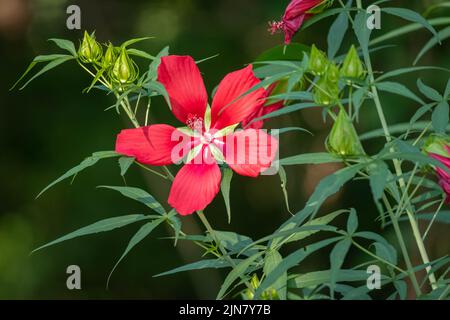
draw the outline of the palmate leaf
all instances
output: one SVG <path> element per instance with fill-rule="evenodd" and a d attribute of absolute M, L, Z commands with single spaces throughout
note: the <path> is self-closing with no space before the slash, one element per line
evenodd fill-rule
<path fill-rule="evenodd" d="M 135 234 L 130 240 L 125 250 L 121 256 L 112 269 L 108 277 L 107 282 L 107 288 L 109 285 L 110 279 L 115 270 L 119 264 L 132 249 L 139 243 L 144 239 L 160 224 L 166 220 L 165 216 L 162 218 L 156 219 L 143 225 Z"/>
<path fill-rule="evenodd" d="M 98 162 L 99 160 L 108 158 L 119 157 L 120 155 L 114 151 L 102 151 L 100 152 L 96 152 L 82 161 L 79 165 L 69 170 L 64 174 L 46 187 L 38 194 L 36 198 L 38 198 L 45 192 L 56 184 L 66 179 L 76 175 L 80 172 L 87 168 L 92 166 Z"/>
<path fill-rule="evenodd" d="M 56 244 L 65 241 L 78 237 L 97 233 L 102 232 L 110 231 L 130 224 L 150 218 L 150 216 L 139 214 L 131 214 L 133 215 L 128 215 L 105 219 L 79 229 L 55 240 L 37 248 L 31 252 L 33 253 L 42 249 Z"/>
<path fill-rule="evenodd" d="M 100 186 L 97 188 L 104 188 L 114 190 L 120 192 L 124 196 L 142 203 L 153 210 L 157 212 L 158 214 L 163 215 L 167 212 L 165 210 L 162 206 L 154 197 L 147 192 L 141 189 L 132 187 L 110 186 Z"/>

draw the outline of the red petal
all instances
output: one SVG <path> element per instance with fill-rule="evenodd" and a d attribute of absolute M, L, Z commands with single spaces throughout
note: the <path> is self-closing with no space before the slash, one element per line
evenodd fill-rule
<path fill-rule="evenodd" d="M 189 115 L 195 116 L 203 118 L 206 110 L 208 97 L 201 74 L 193 58 L 189 56 L 176 56 L 173 55 L 161 58 L 161 63 L 158 69 L 158 81 L 163 84 L 169 96 L 173 113 L 181 122 L 186 123 Z"/>
<path fill-rule="evenodd" d="M 155 125 L 133 129 L 122 130 L 117 137 L 115 152 L 125 155 L 135 157 L 138 162 L 153 165 L 166 165 L 174 163 L 181 155 L 176 156 L 171 153 L 178 149 L 174 149 L 181 144 L 183 145 L 191 139 L 177 130 L 172 126 L 160 124 L 161 125 Z"/>
<path fill-rule="evenodd" d="M 277 154 L 278 148 L 278 141 L 273 137 L 260 130 L 250 129 L 238 131 L 231 135 L 226 137 L 225 154 L 225 162 L 237 173 L 245 176 L 256 177 L 270 167 Z"/>
<path fill-rule="evenodd" d="M 205 209 L 208 204 L 210 204 L 219 191 L 220 187 L 221 174 L 219 166 L 215 162 L 212 164 L 187 164 L 183 166 L 177 174 L 171 188 L 168 202 L 180 215 L 189 215 L 196 211 Z"/>
<path fill-rule="evenodd" d="M 241 97 L 246 92 L 261 81 L 254 76 L 251 64 L 248 67 L 228 74 L 221 82 L 213 99 L 212 107 L 211 111 L 212 127 L 218 129 L 224 128 L 231 125 L 239 123 L 257 110 L 265 103 L 266 91 L 261 88 L 251 93 Z"/>

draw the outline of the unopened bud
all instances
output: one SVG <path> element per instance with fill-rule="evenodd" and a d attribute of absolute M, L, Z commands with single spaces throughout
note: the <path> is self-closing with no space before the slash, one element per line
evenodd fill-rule
<path fill-rule="evenodd" d="M 122 84 L 128 84 L 133 82 L 137 79 L 138 75 L 137 67 L 133 60 L 129 57 L 127 52 L 125 48 L 122 48 L 119 55 L 114 64 L 111 74 L 111 78 L 116 82 Z"/>
<path fill-rule="evenodd" d="M 116 58 L 116 55 L 114 46 L 110 43 L 109 44 L 105 53 L 103 57 L 102 64 L 103 68 L 107 69 L 108 68 L 112 66 L 115 62 Z"/>
<path fill-rule="evenodd" d="M 359 57 L 356 49 L 354 45 L 352 45 L 352 46 L 347 54 L 342 66 L 340 72 L 343 77 L 354 79 L 361 79 L 365 76 L 365 71 L 362 62 Z"/>
<path fill-rule="evenodd" d="M 309 60 L 308 71 L 315 75 L 319 76 L 324 74 L 327 68 L 329 62 L 324 52 L 320 51 L 314 44 L 312 46 L 310 55 Z"/>
<path fill-rule="evenodd" d="M 353 124 L 346 112 L 342 109 L 339 113 L 337 117 L 330 133 L 327 139 L 327 148 L 329 152 L 337 155 L 343 157 L 347 157 L 360 156 L 365 154 L 362 146 Z"/>
<path fill-rule="evenodd" d="M 78 53 L 80 60 L 85 63 L 95 63 L 99 61 L 102 57 L 102 53 L 103 53 L 101 45 L 95 40 L 95 34 L 93 33 L 90 35 L 85 31 L 84 35 L 83 40 L 79 48 Z"/>

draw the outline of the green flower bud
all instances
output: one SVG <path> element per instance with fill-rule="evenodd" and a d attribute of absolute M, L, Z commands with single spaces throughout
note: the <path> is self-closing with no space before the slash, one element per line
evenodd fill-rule
<path fill-rule="evenodd" d="M 327 148 L 329 152 L 337 155 L 342 157 L 346 157 L 361 156 L 365 153 L 355 129 L 351 120 L 345 111 L 341 109 L 337 118 L 327 139 Z"/>
<path fill-rule="evenodd" d="M 120 52 L 119 56 L 115 62 L 113 67 L 111 71 L 111 76 L 112 80 L 120 84 L 128 84 L 133 82 L 137 79 L 138 75 L 137 66 L 133 60 L 129 56 L 125 48 L 122 48 Z"/>
<path fill-rule="evenodd" d="M 313 94 L 315 103 L 322 105 L 330 105 L 334 103 L 338 99 L 339 93 L 339 88 L 337 82 L 329 81 L 326 76 L 324 76 L 318 80 L 316 84 L 313 89 Z"/>
<path fill-rule="evenodd" d="M 105 53 L 103 57 L 102 64 L 103 68 L 107 69 L 108 68 L 112 66 L 115 62 L 116 58 L 116 55 L 114 46 L 110 43 L 109 44 Z"/>
<path fill-rule="evenodd" d="M 93 33 L 90 35 L 85 31 L 84 35 L 83 40 L 79 48 L 78 53 L 80 60 L 85 63 L 95 63 L 99 61 L 102 57 L 102 53 L 103 53 L 101 45 L 95 40 L 95 34 Z"/>
<path fill-rule="evenodd" d="M 352 46 L 347 54 L 342 66 L 340 72 L 343 77 L 357 79 L 361 79 L 365 76 L 365 71 L 362 62 L 359 57 L 356 49 L 354 45 L 352 45 Z"/>
<path fill-rule="evenodd" d="M 450 139 L 450 137 L 445 137 L 434 135 L 430 135 L 426 140 L 423 146 L 423 151 L 428 154 L 431 153 L 439 155 L 446 157 L 449 157 Z"/>
<path fill-rule="evenodd" d="M 324 74 L 326 70 L 329 63 L 327 58 L 324 52 L 320 51 L 314 44 L 312 46 L 309 60 L 308 71 L 315 75 L 319 76 Z"/>

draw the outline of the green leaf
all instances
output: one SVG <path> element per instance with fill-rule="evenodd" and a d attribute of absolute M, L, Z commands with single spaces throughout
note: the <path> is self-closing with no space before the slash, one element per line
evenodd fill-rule
<path fill-rule="evenodd" d="M 154 197 L 142 189 L 131 187 L 106 186 L 100 186 L 97 188 L 104 188 L 114 190 L 120 192 L 124 196 L 132 199 L 142 203 L 153 210 L 162 215 L 166 213 L 165 209 L 162 206 Z"/>
<path fill-rule="evenodd" d="M 63 39 L 62 39 L 53 38 L 48 40 L 51 41 L 55 43 L 58 47 L 71 53 L 72 56 L 76 57 L 78 56 L 73 42 L 69 40 Z"/>
<path fill-rule="evenodd" d="M 254 249 L 248 250 L 248 248 L 252 245 L 253 241 L 252 239 L 246 236 L 238 234 L 233 232 L 221 231 L 215 230 L 216 235 L 222 246 L 227 249 L 230 255 L 235 254 L 250 256 L 256 253 Z"/>
<path fill-rule="evenodd" d="M 144 215 L 138 214 L 134 214 L 132 215 L 128 215 L 105 219 L 79 229 L 75 231 L 57 239 L 42 246 L 32 251 L 33 253 L 46 247 L 48 247 L 64 241 L 72 239 L 78 237 L 97 233 L 102 232 L 110 231 L 117 228 L 120 228 L 129 224 L 147 219 L 150 217 Z"/>
<path fill-rule="evenodd" d="M 417 81 L 417 85 L 422 94 L 426 96 L 429 99 L 434 101 L 439 102 L 443 100 L 443 98 L 439 93 L 438 91 L 424 84 L 421 79 L 418 79 Z"/>
<path fill-rule="evenodd" d="M 385 82 L 375 83 L 376 86 L 379 90 L 395 94 L 400 95 L 413 100 L 423 105 L 426 103 L 421 99 L 405 86 L 402 84 L 395 82 L 390 82 L 389 81 Z"/>
<path fill-rule="evenodd" d="M 121 45 L 121 48 L 125 48 L 131 45 L 145 40 L 152 39 L 155 37 L 140 37 L 142 38 L 137 38 L 131 39 L 125 42 Z"/>
<path fill-rule="evenodd" d="M 166 220 L 164 218 L 160 218 L 147 223 L 142 226 L 135 234 L 130 240 L 125 250 L 122 255 L 116 263 L 112 269 L 108 277 L 107 282 L 107 287 L 109 286 L 109 282 L 112 275 L 119 264 L 132 249 L 145 238 L 161 223 Z"/>
<path fill-rule="evenodd" d="M 299 288 L 297 289 L 305 288 L 316 287 L 320 285 L 330 283 L 331 274 L 331 270 L 324 270 L 322 271 L 316 271 L 300 275 L 296 275 L 288 280 L 288 286 L 291 288 Z M 336 275 L 336 283 L 344 282 L 361 281 L 366 281 L 368 276 L 367 272 L 364 270 L 355 270 L 341 269 Z"/>
<path fill-rule="evenodd" d="M 278 172 L 281 182 L 281 186 L 283 194 L 285 200 L 285 204 L 288 211 L 288 212 L 292 212 L 290 211 L 289 200 L 289 195 L 287 189 L 287 175 L 285 169 L 281 166 L 279 166 L 279 168 Z"/>
<path fill-rule="evenodd" d="M 391 172 L 390 172 L 388 167 L 384 161 L 378 161 L 370 166 L 369 167 L 369 172 L 370 176 L 369 177 L 370 185 L 375 202 L 376 201 L 380 200 L 387 185 L 388 181 L 391 176 Z"/>
<path fill-rule="evenodd" d="M 410 125 L 411 127 L 424 115 L 428 112 L 435 106 L 436 106 L 436 103 L 429 103 L 431 104 L 427 104 L 419 108 L 411 118 L 410 121 Z M 408 127 L 408 131 L 410 130 Z"/>
<path fill-rule="evenodd" d="M 423 131 L 424 129 L 429 127 L 429 121 L 421 121 L 412 125 L 409 123 L 401 123 L 394 125 L 389 126 L 388 128 L 391 134 L 391 135 L 398 134 L 402 134 L 408 130 L 412 130 Z M 377 129 L 360 135 L 360 140 L 366 140 L 374 138 L 383 137 L 384 137 L 384 133 L 383 129 Z M 446 127 L 446 131 L 450 131 L 450 126 Z"/>
<path fill-rule="evenodd" d="M 448 126 L 449 122 L 449 105 L 447 101 L 441 101 L 435 108 L 432 114 L 432 122 L 434 130 L 438 133 L 445 134 L 447 126 Z"/>
<path fill-rule="evenodd" d="M 337 243 L 332 250 L 330 254 L 330 268 L 331 272 L 330 277 L 330 286 L 331 296 L 334 300 L 334 291 L 337 279 L 337 277 L 346 257 L 352 243 L 352 240 L 349 238 L 345 238 Z"/>
<path fill-rule="evenodd" d="M 279 252 L 275 250 L 271 250 L 266 253 L 264 266 L 263 269 L 265 275 L 270 274 L 281 263 L 283 259 Z M 287 272 L 284 272 L 273 284 L 271 287 L 277 291 L 280 300 L 286 300 L 287 290 Z"/>
<path fill-rule="evenodd" d="M 313 134 L 309 131 L 306 129 L 298 127 L 287 127 L 283 128 L 277 129 L 272 129 L 272 132 L 277 132 L 274 130 L 278 130 L 278 134 L 280 135 L 284 133 L 295 131 L 298 131 L 307 133 L 313 136 Z"/>
<path fill-rule="evenodd" d="M 371 31 L 372 30 L 367 27 L 368 13 L 364 10 L 359 10 L 355 17 L 354 21 L 353 26 L 354 31 L 362 50 L 364 54 L 368 54 L 369 41 L 370 39 Z"/>
<path fill-rule="evenodd" d="M 155 58 L 155 57 L 141 50 L 136 49 L 132 48 L 133 49 L 128 49 L 126 50 L 129 55 L 133 55 L 136 56 L 150 60 L 154 60 Z"/>
<path fill-rule="evenodd" d="M 384 242 L 376 242 L 373 244 L 375 247 L 376 251 L 376 255 L 380 257 L 394 265 L 398 264 L 397 263 L 397 253 L 395 249 L 392 245 L 386 243 L 386 241 Z"/>
<path fill-rule="evenodd" d="M 224 281 L 216 298 L 218 300 L 222 299 L 228 289 L 238 278 L 246 276 L 245 275 L 245 274 L 251 265 L 261 256 L 263 252 L 259 252 L 248 258 L 242 261 L 234 267 L 231 271 L 227 276 Z"/>
<path fill-rule="evenodd" d="M 161 62 L 161 58 L 165 56 L 169 55 L 169 48 L 170 47 L 166 46 L 158 53 L 154 60 L 150 63 L 149 68 L 148 76 L 147 77 L 147 81 L 156 81 L 157 79 L 157 71 L 159 66 Z"/>
<path fill-rule="evenodd" d="M 307 246 L 303 248 L 297 250 L 292 253 L 282 260 L 273 271 L 268 274 L 266 278 L 262 281 L 255 293 L 255 299 L 258 299 L 262 293 L 272 285 L 286 272 L 291 268 L 297 265 L 301 262 L 307 257 L 311 254 L 335 242 L 342 237 L 333 237 L 335 238 L 326 239 Z"/>
<path fill-rule="evenodd" d="M 172 215 L 171 216 L 172 211 L 176 213 L 173 209 L 169 214 L 169 221 L 174 230 L 175 234 L 175 237 L 174 246 L 176 246 L 181 232 L 182 223 L 178 216 L 178 214 Z"/>
<path fill-rule="evenodd" d="M 350 212 L 347 222 L 347 233 L 351 235 L 355 233 L 358 227 L 358 219 L 356 211 L 353 209 L 351 209 Z"/>
<path fill-rule="evenodd" d="M 430 23 L 422 16 L 418 13 L 412 10 L 403 8 L 382 8 L 382 11 L 392 15 L 397 16 L 405 20 L 420 24 L 421 25 L 430 31 L 435 37 L 439 39 L 438 35 L 436 31 Z"/>
<path fill-rule="evenodd" d="M 338 16 L 331 26 L 327 36 L 328 50 L 328 58 L 332 60 L 340 49 L 342 42 L 348 29 L 348 12 L 342 11 Z M 351 7 L 352 1 L 348 1 L 346 8 Z"/>
<path fill-rule="evenodd" d="M 343 162 L 343 159 L 335 156 L 329 153 L 309 153 L 305 154 L 301 154 L 282 159 L 279 162 L 279 164 L 284 166 L 291 165 L 314 164 L 321 164 L 328 163 Z"/>
<path fill-rule="evenodd" d="M 450 99 L 450 77 L 447 83 L 444 95 L 444 100 Z"/>
<path fill-rule="evenodd" d="M 310 27 L 316 23 L 328 17 L 333 16 L 342 12 L 350 12 L 358 9 L 350 8 L 331 8 L 333 9 L 328 9 L 321 13 L 316 15 L 305 21 L 303 22 L 301 30 L 305 30 L 305 29 Z"/>
<path fill-rule="evenodd" d="M 228 218 L 228 223 L 232 222 L 231 221 L 231 216 L 230 195 L 230 184 L 233 176 L 233 172 L 231 168 L 226 168 L 223 170 L 223 174 L 221 184 L 221 189 L 222 195 L 224 199 L 225 204 Z"/>
<path fill-rule="evenodd" d="M 223 268 L 230 267 L 230 265 L 228 261 L 220 259 L 207 259 L 203 260 L 192 263 L 173 269 L 153 276 L 154 277 L 166 276 L 169 275 L 181 272 L 189 271 L 194 270 L 198 270 L 212 268 L 216 269 L 219 268 Z M 236 262 L 241 260 L 234 260 Z"/>
<path fill-rule="evenodd" d="M 46 72 L 56 67 L 61 64 L 70 60 L 75 59 L 73 56 L 69 55 L 59 55 L 61 56 L 55 59 L 49 60 L 50 62 L 46 65 L 37 73 L 32 77 L 23 85 L 19 88 L 19 90 L 23 90 L 29 83 Z M 15 88 L 15 87 L 24 77 L 36 64 L 37 62 L 33 61 L 25 72 L 21 77 L 13 86 L 11 90 Z M 51 56 L 55 56 L 57 55 L 53 55 Z M 41 62 L 43 61 L 38 61 Z"/>
<path fill-rule="evenodd" d="M 302 228 L 316 226 L 322 226 L 327 225 L 336 218 L 342 214 L 348 212 L 348 210 L 339 210 L 309 221 L 302 225 Z M 322 231 L 322 229 L 319 229 L 315 230 L 301 231 L 293 233 L 292 232 L 292 237 L 291 235 L 285 243 L 302 240 L 308 237 L 321 231 Z"/>
<path fill-rule="evenodd" d="M 171 105 L 169 96 L 164 86 L 160 83 L 156 81 L 151 81 L 145 85 L 151 91 L 153 91 L 163 96 L 170 109 L 171 110 L 172 110 L 172 106 Z"/>
<path fill-rule="evenodd" d="M 121 176 L 124 176 L 132 164 L 134 163 L 135 159 L 134 157 L 122 157 L 118 160 L 120 168 L 120 172 Z"/>
<path fill-rule="evenodd" d="M 402 68 L 390 71 L 385 73 L 379 77 L 377 78 L 376 82 L 401 75 L 406 74 L 413 72 L 415 72 L 427 70 L 437 70 L 446 72 L 450 72 L 450 70 L 445 68 L 438 67 L 432 66 L 420 66 L 416 67 L 410 67 Z"/>
<path fill-rule="evenodd" d="M 415 65 L 424 55 L 441 41 L 445 40 L 450 37 L 450 25 L 439 32 L 437 37 L 434 37 L 429 40 L 424 46 L 415 59 L 413 64 Z"/>
<path fill-rule="evenodd" d="M 115 157 L 119 157 L 120 155 L 113 151 L 103 151 L 99 152 L 96 152 L 82 161 L 79 165 L 69 170 L 64 174 L 46 187 L 38 194 L 36 198 L 38 198 L 45 192 L 56 184 L 64 180 L 77 174 L 87 168 L 92 166 L 102 159 L 110 158 Z"/>
<path fill-rule="evenodd" d="M 253 119 L 250 123 L 256 122 L 262 120 L 272 118 L 291 113 L 296 111 L 305 109 L 310 108 L 317 107 L 317 103 L 305 102 L 307 103 L 300 103 L 289 105 L 260 117 Z"/>

